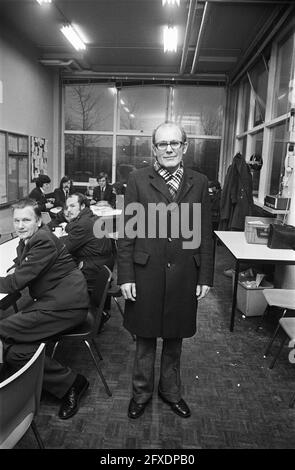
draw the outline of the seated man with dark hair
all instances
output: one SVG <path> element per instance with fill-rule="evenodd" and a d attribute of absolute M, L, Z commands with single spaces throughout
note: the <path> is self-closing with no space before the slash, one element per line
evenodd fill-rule
<path fill-rule="evenodd" d="M 107 265 L 112 271 L 114 264 L 114 259 L 111 239 L 106 237 L 98 238 L 94 235 L 94 225 L 98 217 L 94 215 L 88 206 L 89 204 L 87 197 L 80 193 L 73 193 L 66 201 L 65 216 L 68 222 L 65 228 L 67 235 L 61 238 L 66 247 L 76 261 L 78 265 L 80 264 L 81 269 L 86 278 L 89 290 L 91 290 L 98 271 L 102 265 Z"/>
<path fill-rule="evenodd" d="M 28 287 L 33 301 L 21 311 L 0 320 L 0 349 L 3 353 L 4 365 L 8 372 L 13 372 L 21 368 L 33 355 L 41 342 L 47 341 L 64 331 L 70 329 L 83 322 L 87 316 L 89 301 L 85 279 L 61 241 L 42 223 L 40 207 L 35 200 L 25 199 L 15 205 L 13 209 L 13 220 L 16 232 L 20 239 L 17 251 L 14 271 L 4 277 L 0 277 L 0 293 L 14 293 Z M 89 382 L 84 376 L 75 373 L 68 367 L 62 365 L 54 359 L 46 356 L 45 360 L 43 388 L 62 400 L 58 416 L 62 419 L 68 419 L 78 411 L 80 399 L 89 386 Z"/>
<path fill-rule="evenodd" d="M 35 180 L 36 187 L 30 192 L 29 197 L 32 199 L 36 200 L 42 212 L 49 211 L 53 206 L 53 204 L 50 199 L 51 193 L 50 195 L 46 197 L 46 190 L 47 192 L 51 181 L 51 180 L 48 175 L 40 174 Z"/>
<path fill-rule="evenodd" d="M 108 177 L 106 173 L 102 172 L 98 174 L 98 186 L 95 187 L 93 193 L 93 199 L 96 203 L 104 201 L 113 207 L 115 206 L 115 202 L 116 196 L 111 185 L 108 182 Z"/>

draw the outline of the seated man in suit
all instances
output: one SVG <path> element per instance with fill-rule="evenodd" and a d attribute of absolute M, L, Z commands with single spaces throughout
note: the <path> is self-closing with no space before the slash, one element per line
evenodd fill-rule
<path fill-rule="evenodd" d="M 106 173 L 102 172 L 98 174 L 98 186 L 95 187 L 93 193 L 93 199 L 96 203 L 103 201 L 107 203 L 112 207 L 116 206 L 115 205 L 116 194 L 113 191 L 112 185 L 108 184 L 108 178 Z"/>
<path fill-rule="evenodd" d="M 36 200 L 39 206 L 40 206 L 40 210 L 43 212 L 49 211 L 53 206 L 51 199 L 47 196 L 47 198 L 45 194 L 49 187 L 51 180 L 48 175 L 46 175 L 40 174 L 35 180 L 36 187 L 29 193 L 29 198 Z"/>
<path fill-rule="evenodd" d="M 114 264 L 114 259 L 111 239 L 107 238 L 97 238 L 94 234 L 93 228 L 98 217 L 94 215 L 89 207 L 89 203 L 87 197 L 80 193 L 73 193 L 66 201 L 65 216 L 68 222 L 64 230 L 69 234 L 61 238 L 66 247 L 78 264 L 86 278 L 89 290 L 92 289 L 96 274 L 102 265 L 107 265 L 112 271 Z"/>
<path fill-rule="evenodd" d="M 10 372 L 20 369 L 33 355 L 41 342 L 46 341 L 64 331 L 72 328 L 84 321 L 87 315 L 89 300 L 85 278 L 60 240 L 42 223 L 40 207 L 34 200 L 25 199 L 14 205 L 13 218 L 15 229 L 20 240 L 17 250 L 17 256 L 14 270 L 4 277 L 0 277 L 0 293 L 13 293 L 28 287 L 33 301 L 21 311 L 0 320 L 0 349 L 6 370 Z M 89 386 L 88 380 L 83 376 L 62 365 L 47 355 L 45 359 L 43 388 L 62 400 L 58 416 L 62 419 L 68 419 L 78 411 L 80 399 Z"/>
<path fill-rule="evenodd" d="M 55 188 L 53 195 L 55 200 L 54 205 L 54 207 L 64 207 L 66 199 L 72 192 L 72 183 L 71 179 L 67 176 L 63 176 L 61 179 L 59 188 Z"/>

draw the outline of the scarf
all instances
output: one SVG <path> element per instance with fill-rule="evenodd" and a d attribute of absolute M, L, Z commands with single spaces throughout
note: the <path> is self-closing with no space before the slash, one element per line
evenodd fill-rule
<path fill-rule="evenodd" d="M 171 173 L 164 168 L 159 164 L 157 160 L 156 160 L 154 164 L 154 168 L 157 173 L 163 178 L 168 187 L 170 193 L 173 199 L 174 199 L 179 188 L 183 177 L 183 166 L 182 161 L 176 172 L 172 173 Z"/>

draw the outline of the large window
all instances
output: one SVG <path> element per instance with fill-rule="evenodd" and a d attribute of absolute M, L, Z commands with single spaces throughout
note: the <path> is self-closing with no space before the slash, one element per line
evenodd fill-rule
<path fill-rule="evenodd" d="M 220 153 L 220 140 L 189 139 L 189 143 L 187 152 L 184 158 L 184 165 L 190 168 L 198 171 L 205 174 L 209 180 L 218 180 L 219 155 Z"/>
<path fill-rule="evenodd" d="M 0 132 L 0 150 L 1 172 L 0 176 L 1 198 L 0 202 L 1 204 L 13 202 L 28 195 L 29 175 L 28 143 L 28 137 L 26 136 L 4 132 Z"/>
<path fill-rule="evenodd" d="M 222 131 L 224 104 L 224 90 L 221 88 L 204 87 L 181 87 L 175 89 L 174 98 L 172 104 L 172 119 L 182 125 L 188 134 L 199 135 L 210 135 L 221 136 Z"/>
<path fill-rule="evenodd" d="M 2 204 L 8 202 L 7 188 L 6 179 L 6 152 L 7 154 L 6 147 L 6 135 L 4 132 L 0 132 L 0 204 Z"/>
<path fill-rule="evenodd" d="M 114 95 L 110 92 L 108 87 L 97 84 L 98 85 L 83 85 L 67 86 L 65 89 L 65 130 L 98 131 L 111 131 L 113 128 L 113 117 Z"/>
<path fill-rule="evenodd" d="M 111 180 L 126 183 L 130 171 L 152 164 L 153 160 L 151 138 L 153 129 L 166 120 L 175 120 L 186 129 L 190 142 L 189 150 L 184 163 L 204 173 L 211 179 L 217 179 L 224 117 L 224 103 L 225 91 L 223 87 L 187 86 L 162 86 L 158 85 L 124 86 L 119 91 L 107 84 L 91 84 L 87 85 L 65 85 L 65 172 L 71 176 L 74 181 L 87 185 L 89 178 L 96 177 L 101 170 L 107 172 Z"/>
<path fill-rule="evenodd" d="M 101 171 L 105 172 L 109 175 L 111 175 L 112 158 L 112 137 L 108 136 L 81 134 L 70 134 L 65 136 L 65 152 L 66 154 L 65 173 L 73 178 L 76 182 L 87 182 L 89 178 L 97 177 L 97 176 Z"/>
<path fill-rule="evenodd" d="M 276 195 L 282 192 L 282 185 L 284 173 L 284 164 L 286 156 L 288 136 L 288 130 L 286 121 L 272 129 L 271 134 L 271 149 L 270 153 L 271 171 L 271 177 L 270 181 L 269 194 Z"/>
<path fill-rule="evenodd" d="M 167 98 L 169 89 L 167 87 L 147 86 L 123 88 L 120 94 L 119 102 L 120 118 L 120 129 L 134 129 L 146 132 L 150 132 L 159 124 L 167 119 L 167 108 L 166 110 Z"/>
<path fill-rule="evenodd" d="M 136 136 L 119 136 L 117 139 L 117 159 L 116 176 L 116 180 L 123 183 L 127 183 L 129 173 L 135 169 L 143 168 L 143 167 L 151 165 L 153 160 L 152 156 L 151 145 L 151 139 L 146 137 L 145 138 Z"/>
<path fill-rule="evenodd" d="M 294 50 L 294 43 L 295 37 L 293 33 L 279 45 L 278 49 L 277 62 L 276 79 L 275 84 L 274 97 L 273 116 L 276 117 L 286 113 L 290 110 L 291 106 L 290 97 L 291 85 L 291 81 L 294 76 L 295 59 L 294 58 L 295 53 Z"/>
<path fill-rule="evenodd" d="M 282 192 L 285 173 L 284 163 L 287 149 L 287 144 L 290 139 L 290 135 L 288 127 L 289 121 L 286 116 L 290 111 L 294 94 L 295 39 L 294 27 L 281 33 L 272 43 L 271 52 L 269 48 L 261 54 L 256 63 L 244 76 L 239 85 L 239 100 L 237 113 L 236 138 L 236 149 L 241 150 L 248 162 L 253 154 L 262 155 L 263 165 L 260 171 L 252 170 L 253 186 L 253 193 L 258 199 L 259 203 L 263 203 L 265 195 L 270 194 L 274 195 Z"/>

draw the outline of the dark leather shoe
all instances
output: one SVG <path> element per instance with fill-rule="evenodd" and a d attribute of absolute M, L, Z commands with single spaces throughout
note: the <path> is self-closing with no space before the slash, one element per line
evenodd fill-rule
<path fill-rule="evenodd" d="M 178 403 L 171 402 L 164 397 L 159 391 L 158 393 L 159 397 L 166 403 L 170 406 L 173 412 L 180 416 L 184 418 L 187 418 L 191 416 L 191 413 L 189 408 L 185 401 L 181 398 Z"/>
<path fill-rule="evenodd" d="M 140 417 L 144 412 L 147 404 L 149 402 L 147 402 L 140 404 L 135 402 L 133 398 L 130 401 L 128 409 L 128 417 L 132 419 L 136 419 Z"/>
<path fill-rule="evenodd" d="M 82 397 L 88 388 L 89 384 L 88 380 L 82 375 L 78 374 L 73 384 L 63 398 L 61 406 L 58 414 L 59 418 L 63 419 L 67 419 L 75 415 L 79 408 L 79 404 Z"/>

